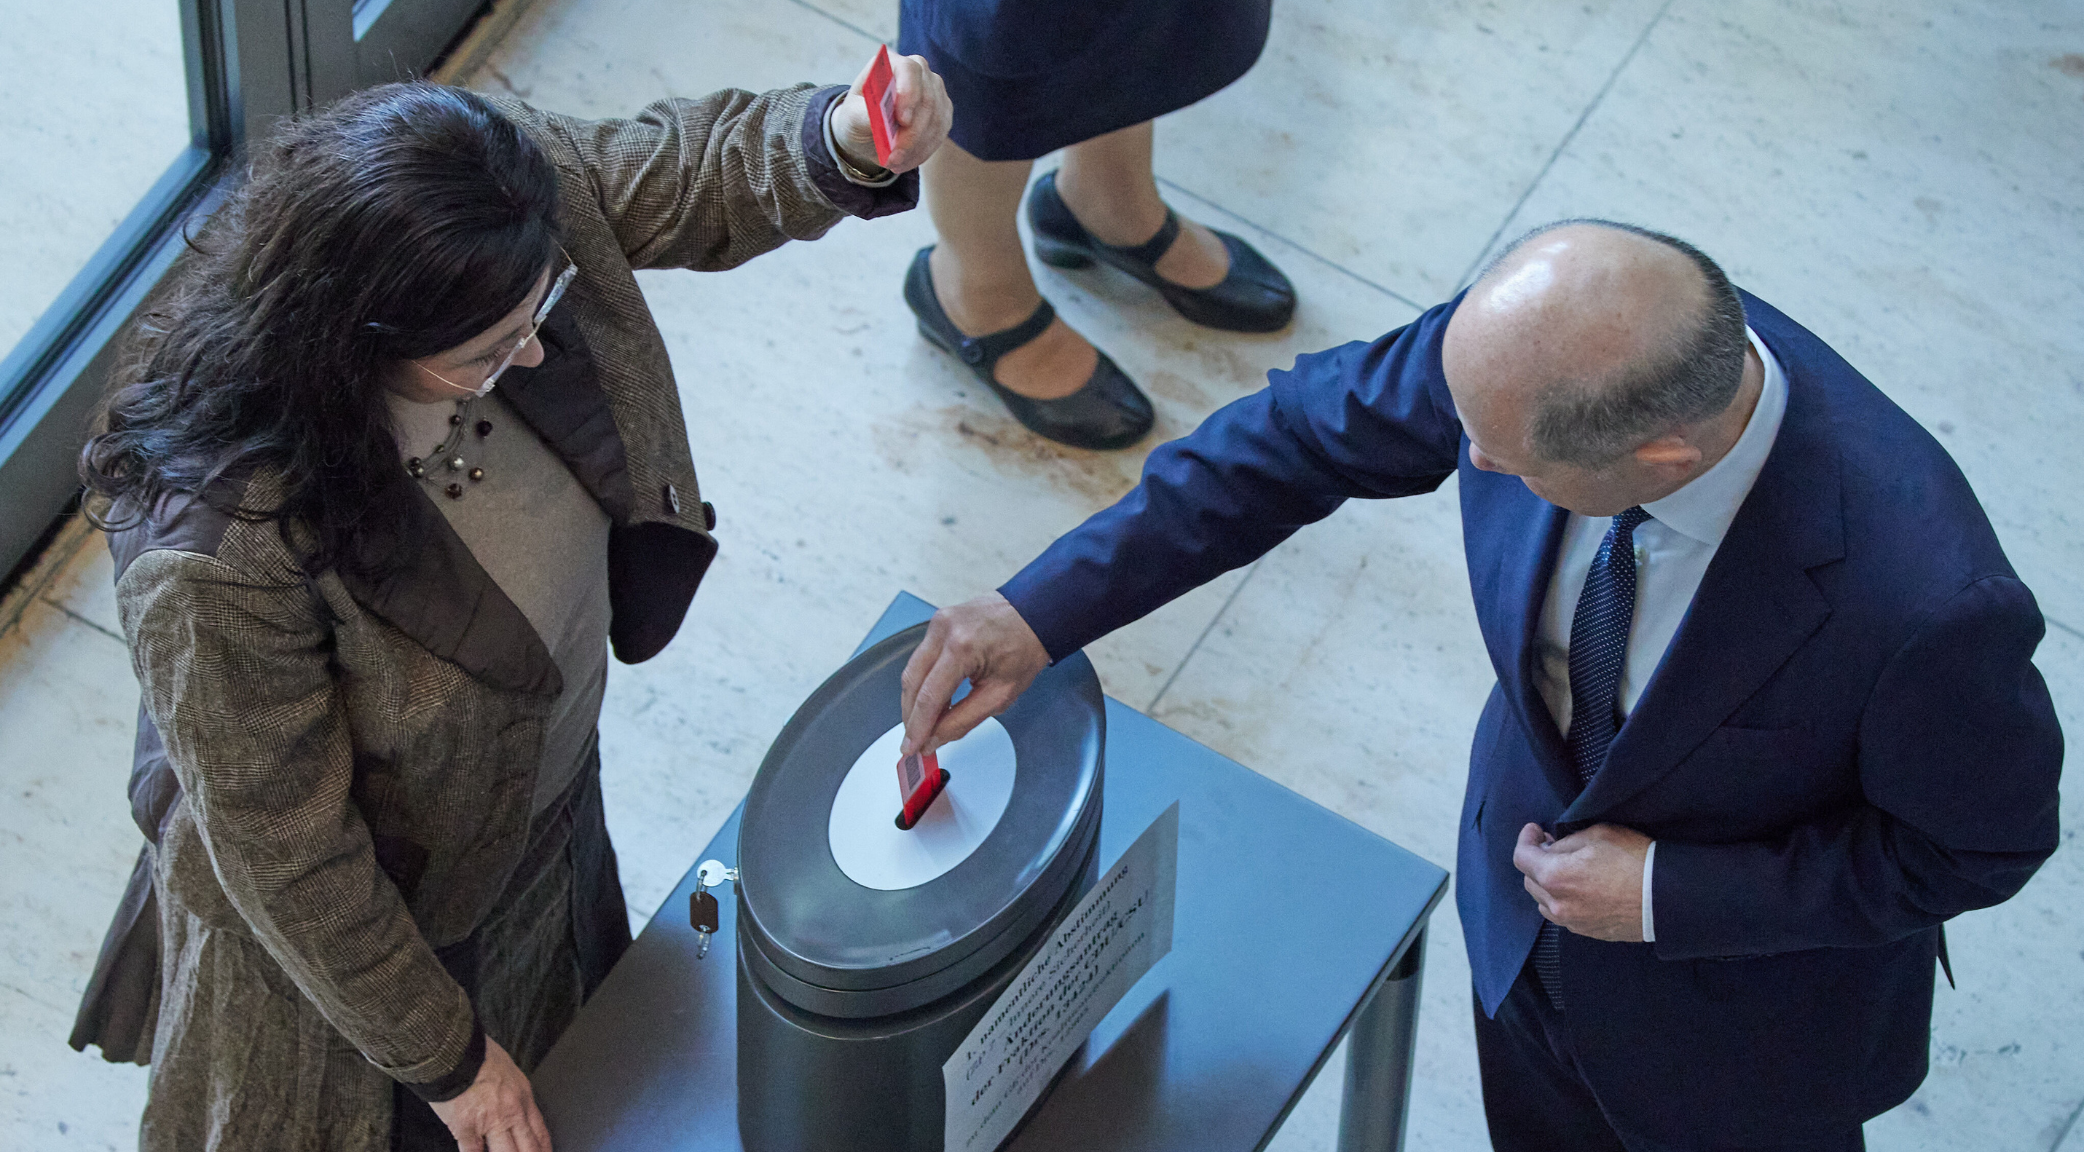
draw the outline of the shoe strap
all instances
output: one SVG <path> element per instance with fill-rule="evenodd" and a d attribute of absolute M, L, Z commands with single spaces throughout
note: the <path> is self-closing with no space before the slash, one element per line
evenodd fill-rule
<path fill-rule="evenodd" d="M 1055 320 L 1055 310 L 1046 298 L 1028 318 L 1014 327 L 976 337 L 963 337 L 958 343 L 957 354 L 965 362 L 975 367 L 994 363 L 1002 356 L 1040 336 Z"/>
<path fill-rule="evenodd" d="M 1132 246 L 1104 245 L 1112 252 L 1122 257 L 1155 269 L 1156 263 L 1171 247 L 1179 234 L 1181 228 L 1177 214 L 1168 207 L 1166 217 L 1158 232 L 1148 241 L 1140 245 Z"/>

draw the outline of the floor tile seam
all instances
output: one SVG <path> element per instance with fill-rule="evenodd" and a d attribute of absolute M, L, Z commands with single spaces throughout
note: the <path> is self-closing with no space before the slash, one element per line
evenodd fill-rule
<path fill-rule="evenodd" d="M 23 1000 L 47 1011 L 62 1015 L 67 1011 L 64 1006 L 52 1003 L 12 982 L 0 982 L 0 991 L 11 993 Z"/>
<path fill-rule="evenodd" d="M 13 631 L 32 604 L 47 601 L 46 593 L 57 581 L 83 549 L 93 534 L 91 530 L 81 530 L 81 521 L 77 520 L 59 531 L 25 574 L 26 580 L 0 596 L 0 637 Z"/>
<path fill-rule="evenodd" d="M 36 590 L 20 590 L 22 594 L 0 597 L 0 638 L 5 638 L 13 632 L 31 605 L 41 602 L 41 597 Z"/>
<path fill-rule="evenodd" d="M 1424 312 L 1427 307 L 1406 296 L 1285 235 L 1227 207 L 1206 195 L 1195 191 L 1159 175 L 1156 181 L 1165 188 L 1190 197 L 1239 223 L 1243 224 L 1275 239 L 1315 261 L 1353 280 L 1385 295 L 1419 312 Z"/>
<path fill-rule="evenodd" d="M 1570 146 L 1655 29 L 1662 21 L 1675 0 L 1665 0 L 1583 110 L 1491 235 L 1478 250 L 1470 265 L 1456 282 L 1458 291 L 1466 287 L 1504 233 L 1540 186 L 1562 154 Z"/>
<path fill-rule="evenodd" d="M 882 37 L 866 30 L 841 17 L 805 0 L 789 0 L 795 5 L 822 17 L 871 41 L 880 44 L 884 43 Z"/>
<path fill-rule="evenodd" d="M 81 614 L 60 601 L 48 596 L 40 596 L 40 602 L 98 633 L 128 648 L 128 639 L 121 634 Z"/>
<path fill-rule="evenodd" d="M 2076 1130 L 2080 1116 L 2084 1116 L 2084 1100 L 2080 1100 L 2078 1104 L 2071 1112 L 2067 1120 L 2050 1145 L 2047 1152 L 2062 1152 L 2069 1135 Z"/>
<path fill-rule="evenodd" d="M 1251 564 L 1243 577 L 1217 610 L 1160 688 L 1143 710 L 1147 714 L 1152 714 L 1186 667 L 1198 652 L 1203 643 L 1228 612 L 1259 569 L 1263 561 L 1263 557 Z"/>

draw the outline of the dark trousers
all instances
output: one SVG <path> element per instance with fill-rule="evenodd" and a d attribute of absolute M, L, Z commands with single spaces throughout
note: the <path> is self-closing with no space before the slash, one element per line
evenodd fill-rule
<path fill-rule="evenodd" d="M 1478 1000 L 1474 1012 L 1483 1099 L 1492 1145 L 1496 1152 L 1863 1152 L 1865 1145 L 1861 1130 L 1771 1146 L 1738 1145 L 1716 1142 L 1713 1133 L 1701 1133 L 1698 1142 L 1678 1145 L 1657 1142 L 1616 1130 L 1583 1075 L 1560 1014 L 1543 991 L 1530 960 L 1504 1000 L 1495 1019 L 1486 1017 Z"/>

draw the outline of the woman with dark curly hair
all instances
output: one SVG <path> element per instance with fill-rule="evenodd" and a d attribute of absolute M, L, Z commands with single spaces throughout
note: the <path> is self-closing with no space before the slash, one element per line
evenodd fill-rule
<path fill-rule="evenodd" d="M 143 692 L 130 800 L 147 842 L 82 1006 L 72 1042 L 154 1067 L 140 1141 L 144 1149 L 549 1149 L 526 1077 L 630 940 L 602 810 L 595 728 L 611 649 L 626 662 L 646 660 L 672 639 L 714 550 L 714 510 L 699 498 L 678 391 L 634 268 L 727 269 L 791 239 L 818 238 L 844 215 L 876 217 L 913 206 L 917 165 L 940 144 L 950 113 L 940 81 L 917 57 L 896 61 L 897 142 L 887 169 L 876 166 L 860 84 L 660 101 L 630 120 L 582 121 L 431 84 L 378 87 L 290 126 L 202 238 L 176 289 L 140 329 L 134 367 L 111 395 L 81 467 L 116 558 L 119 609 Z"/>

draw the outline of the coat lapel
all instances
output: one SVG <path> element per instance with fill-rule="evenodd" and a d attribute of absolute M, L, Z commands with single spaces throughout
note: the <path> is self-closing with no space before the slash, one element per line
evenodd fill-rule
<path fill-rule="evenodd" d="M 1807 572 L 1844 556 L 1839 464 L 1825 399 L 1774 342 L 1790 384 L 1787 409 L 1773 449 L 1703 577 L 1691 607 L 1656 673 L 1613 743 L 1605 765 L 1561 820 L 1578 827 L 1594 823 L 1674 768 L 1764 684 L 1824 624 L 1831 607 Z"/>
<path fill-rule="evenodd" d="M 535 368 L 510 368 L 497 385 L 507 404 L 532 427 L 616 523 L 627 523 L 635 507 L 627 454 L 588 344 L 573 318 L 575 308 L 569 305 L 553 312 L 538 332 L 545 350 L 544 362 Z"/>
<path fill-rule="evenodd" d="M 372 527 L 371 543 L 403 558 L 403 564 L 381 579 L 346 578 L 351 595 L 432 652 L 493 687 L 554 695 L 561 691 L 561 677 L 547 646 L 521 611 L 482 567 L 423 489 L 400 475 L 385 495 L 395 505 L 391 515 L 371 518 L 372 524 L 397 525 L 393 533 Z M 507 404 L 540 436 L 616 523 L 628 520 L 634 504 L 625 448 L 586 343 L 568 307 L 554 312 L 540 330 L 546 356 L 536 368 L 510 368 L 497 385 Z M 417 542 L 397 549 L 398 541 Z"/>
<path fill-rule="evenodd" d="M 1538 687 L 1539 657 L 1537 636 L 1542 608 L 1569 514 L 1532 493 L 1519 478 L 1483 472 L 1468 464 L 1465 441 L 1460 479 L 1466 545 L 1481 622 L 1499 681 L 1530 740 L 1544 771 L 1560 797 L 1574 796 L 1580 786 L 1568 763 L 1565 745 Z"/>
<path fill-rule="evenodd" d="M 343 583 L 357 601 L 441 658 L 449 661 L 490 687 L 554 696 L 562 691 L 562 679 L 551 654 L 527 618 L 481 566 L 420 485 L 399 469 L 378 500 L 389 507 L 369 517 L 363 540 L 370 555 L 396 558 L 380 579 L 342 572 Z"/>

